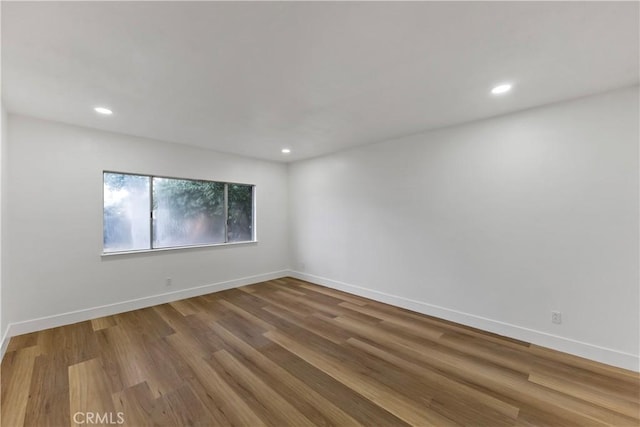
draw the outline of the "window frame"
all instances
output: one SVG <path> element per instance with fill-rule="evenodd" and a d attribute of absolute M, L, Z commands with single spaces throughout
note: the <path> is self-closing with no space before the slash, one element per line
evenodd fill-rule
<path fill-rule="evenodd" d="M 104 169 L 102 173 L 102 251 L 101 256 L 112 256 L 143 253 L 158 252 L 187 249 L 228 246 L 254 244 L 258 242 L 257 238 L 256 191 L 256 184 L 225 181 L 218 181 L 207 179 L 187 178 L 172 176 L 126 172 Z M 200 182 L 207 182 L 220 184 L 224 184 L 223 206 L 225 242 L 176 246 L 153 248 L 154 234 L 154 217 L 153 206 L 154 202 L 153 193 L 153 178 L 158 178 Z M 105 191 L 104 186 L 105 178 L 105 174 L 115 174 L 144 177 L 149 179 L 149 202 L 150 202 L 148 219 L 150 231 L 149 242 L 149 248 L 105 252 L 104 241 L 104 227 L 105 223 L 104 212 L 104 203 Z M 251 203 L 251 240 L 232 242 L 228 241 L 229 222 L 228 189 L 229 185 L 239 185 L 251 187 L 252 192 Z"/>

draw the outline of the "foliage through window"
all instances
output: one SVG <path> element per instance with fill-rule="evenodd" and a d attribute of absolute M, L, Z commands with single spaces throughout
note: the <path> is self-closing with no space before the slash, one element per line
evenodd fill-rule
<path fill-rule="evenodd" d="M 103 249 L 105 253 L 216 244 L 235 242 L 254 241 L 253 186 L 209 181 L 170 178 L 109 172 L 104 172 L 104 210 Z"/>

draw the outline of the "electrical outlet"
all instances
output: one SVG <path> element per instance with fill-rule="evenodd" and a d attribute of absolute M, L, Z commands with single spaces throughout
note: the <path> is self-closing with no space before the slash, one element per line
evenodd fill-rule
<path fill-rule="evenodd" d="M 562 316 L 561 312 L 556 311 L 552 311 L 552 315 L 551 319 L 552 323 L 557 324 L 561 324 L 562 322 Z"/>
<path fill-rule="evenodd" d="M 172 278 L 168 277 L 167 277 L 165 281 L 165 286 L 167 286 L 168 287 L 172 285 Z"/>

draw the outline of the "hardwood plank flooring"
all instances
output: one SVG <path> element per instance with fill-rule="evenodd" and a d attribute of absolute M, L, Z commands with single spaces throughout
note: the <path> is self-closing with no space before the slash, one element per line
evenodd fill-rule
<path fill-rule="evenodd" d="M 33 426 L 120 425 L 135 426 L 295 426 L 445 426 L 464 425 L 487 426 L 640 426 L 640 381 L 638 373 L 616 368 L 294 279 L 285 278 L 11 338 L 1 366 L 1 427 Z"/>

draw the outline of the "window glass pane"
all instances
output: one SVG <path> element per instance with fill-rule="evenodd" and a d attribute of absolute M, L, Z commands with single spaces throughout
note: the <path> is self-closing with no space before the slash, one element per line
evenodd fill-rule
<path fill-rule="evenodd" d="M 131 175 L 105 172 L 103 176 L 104 180 L 103 231 L 103 252 L 111 252 L 146 249 L 150 249 L 150 224 L 149 220 L 150 212 L 149 186 L 150 178 L 146 176 Z"/>
<path fill-rule="evenodd" d="M 228 242 L 250 241 L 253 240 L 253 185 L 228 184 Z"/>
<path fill-rule="evenodd" d="M 224 199 L 224 183 L 163 178 L 153 177 L 154 234 L 153 243 L 154 248 L 208 244 L 225 242 Z"/>

